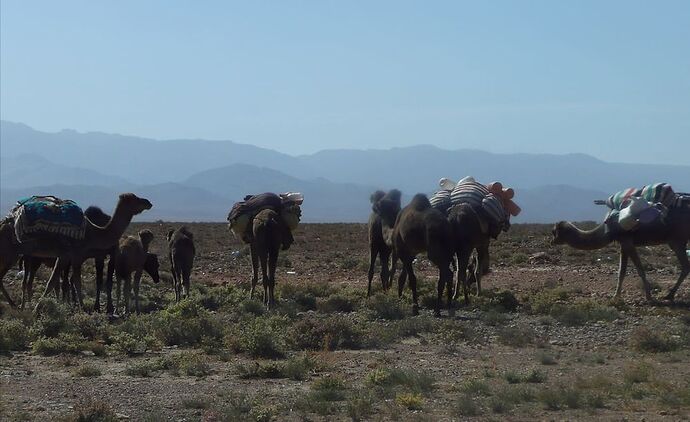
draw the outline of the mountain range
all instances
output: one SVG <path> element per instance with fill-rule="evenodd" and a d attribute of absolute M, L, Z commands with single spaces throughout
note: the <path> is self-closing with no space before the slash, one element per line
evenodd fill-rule
<path fill-rule="evenodd" d="M 498 180 L 516 190 L 516 201 L 524 211 L 514 222 L 551 222 L 559 220 L 600 220 L 605 210 L 591 202 L 624 188 L 660 181 L 670 182 L 677 190 L 690 190 L 690 166 L 610 163 L 582 154 L 497 154 L 474 150 L 446 150 L 428 145 L 389 149 L 353 150 L 324 150 L 314 154 L 295 156 L 259 147 L 227 141 L 185 140 L 157 140 L 97 132 L 81 133 L 71 130 L 52 133 L 37 131 L 24 124 L 1 121 L 0 126 L 0 212 L 7 213 L 17 199 L 34 194 L 49 194 L 72 199 L 85 206 L 96 204 L 107 210 L 113 209 L 118 193 L 130 191 L 146 197 L 154 203 L 154 208 L 137 218 L 143 220 L 205 221 L 224 221 L 230 206 L 248 193 L 298 191 L 304 193 L 303 222 L 365 222 L 370 211 L 369 194 L 376 189 L 400 188 L 404 193 L 404 201 L 417 192 L 433 193 L 441 176 L 457 180 L 469 174 L 484 182 Z"/>

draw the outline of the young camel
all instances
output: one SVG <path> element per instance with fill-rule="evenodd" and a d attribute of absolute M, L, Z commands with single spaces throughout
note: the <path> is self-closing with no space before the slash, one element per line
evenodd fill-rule
<path fill-rule="evenodd" d="M 462 284 L 465 302 L 469 304 L 469 288 L 468 269 L 471 273 L 470 278 L 477 284 L 477 296 L 481 295 L 481 277 L 489 272 L 489 245 L 491 237 L 497 238 L 502 228 L 488 224 L 485 218 L 478 213 L 472 205 L 465 203 L 461 203 L 450 208 L 448 216 L 452 231 L 452 237 L 454 244 L 454 249 L 458 262 L 458 270 L 457 279 L 454 290 L 454 300 L 459 295 L 459 285 Z M 469 261 L 474 250 L 478 251 L 475 265 L 469 265 Z"/>
<path fill-rule="evenodd" d="M 102 227 L 95 224 L 86 219 L 86 229 L 84 239 L 66 244 L 60 237 L 49 234 L 41 234 L 28 241 L 18 242 L 16 238 L 13 218 L 7 218 L 0 223 L 0 289 L 11 306 L 16 306 L 1 282 L 4 276 L 16 263 L 20 255 L 25 255 L 41 257 L 58 257 L 45 290 L 42 297 L 55 286 L 61 273 L 66 266 L 72 270 L 71 281 L 77 292 L 79 305 L 83 308 L 83 296 L 81 288 L 81 266 L 91 250 L 107 250 L 117 243 L 134 216 L 152 207 L 150 201 L 130 193 L 120 194 L 113 217 L 106 226 Z M 108 310 L 111 311 L 112 303 L 108 303 Z"/>
<path fill-rule="evenodd" d="M 416 314 L 418 310 L 417 281 L 413 268 L 413 261 L 418 254 L 426 251 L 429 260 L 439 268 L 439 276 L 437 288 L 438 292 L 435 314 L 439 317 L 443 293 L 446 288 L 448 293 L 448 309 L 452 306 L 453 288 L 452 284 L 453 274 L 451 268 L 453 257 L 453 249 L 452 234 L 450 224 L 445 215 L 436 209 L 432 208 L 428 198 L 422 194 L 417 194 L 407 206 L 400 211 L 393 230 L 393 243 L 394 257 L 391 277 L 395 275 L 396 257 L 402 261 L 404 273 L 402 272 L 398 281 L 398 295 L 402 296 L 406 275 L 409 276 L 413 299 L 413 308 Z"/>
<path fill-rule="evenodd" d="M 554 226 L 553 232 L 553 244 L 567 244 L 575 249 L 588 250 L 601 249 L 616 240 L 620 245 L 620 256 L 617 287 L 613 298 L 619 298 L 622 291 L 622 286 L 626 273 L 628 260 L 632 260 L 643 283 L 646 300 L 651 303 L 655 301 L 651 293 L 651 287 L 648 281 L 639 256 L 635 247 L 664 244 L 668 244 L 675 254 L 680 265 L 681 270 L 677 281 L 663 299 L 673 301 L 676 293 L 681 284 L 690 272 L 690 264 L 686 251 L 687 246 L 690 239 L 690 208 L 670 208 L 664 223 L 644 225 L 630 232 L 607 230 L 606 224 L 602 224 L 591 230 L 585 231 L 579 229 L 569 222 L 561 221 Z"/>
<path fill-rule="evenodd" d="M 389 260 L 392 249 L 392 229 L 395 223 L 395 219 L 401 208 L 401 193 L 398 189 L 393 189 L 386 194 L 382 191 L 377 191 L 372 194 L 370 198 L 372 205 L 372 212 L 369 219 L 368 226 L 370 257 L 370 263 L 368 273 L 368 284 L 367 297 L 370 297 L 373 277 L 374 277 L 376 258 L 379 257 L 381 266 L 381 271 L 380 276 L 384 292 L 390 288 L 391 283 L 389 267 Z M 382 215 L 391 215 L 393 218 L 389 221 L 385 220 Z"/>
<path fill-rule="evenodd" d="M 178 303 L 184 295 L 185 298 L 189 295 L 190 281 L 190 276 L 193 265 L 195 254 L 195 249 L 193 235 L 185 225 L 176 230 L 171 229 L 167 234 L 167 238 L 169 250 L 169 257 L 171 265 L 171 271 L 175 292 L 175 298 Z"/>
<path fill-rule="evenodd" d="M 130 300 L 130 296 L 132 288 L 132 273 L 134 273 L 133 287 L 136 313 L 140 313 L 139 300 L 139 291 L 142 273 L 145 271 L 149 274 L 155 283 L 159 283 L 159 264 L 157 255 L 148 253 L 149 246 L 153 238 L 153 234 L 148 230 L 140 230 L 137 237 L 129 236 L 120 239 L 118 256 L 116 265 L 117 287 L 117 306 L 119 306 L 121 294 L 121 280 L 124 280 L 124 309 L 126 314 L 129 313 Z"/>
<path fill-rule="evenodd" d="M 290 230 L 285 227 L 282 218 L 276 211 L 269 209 L 264 209 L 254 217 L 252 226 L 253 238 L 250 244 L 251 255 L 253 270 L 253 276 L 250 294 L 250 298 L 253 298 L 256 284 L 258 281 L 258 268 L 260 263 L 262 275 L 262 282 L 264 290 L 263 301 L 266 306 L 270 307 L 275 304 L 274 292 L 275 282 L 275 275 L 277 260 L 281 246 L 283 242 L 283 233 Z"/>
<path fill-rule="evenodd" d="M 103 271 L 105 263 L 105 258 L 109 257 L 108 266 L 106 290 L 108 298 L 108 304 L 112 301 L 111 297 L 115 258 L 117 253 L 117 247 L 113 247 L 108 250 L 90 250 L 87 258 L 94 258 L 96 273 L 96 297 L 94 307 L 95 312 L 101 312 L 100 299 L 103 284 Z M 47 266 L 53 268 L 55 264 L 56 258 L 46 258 L 27 256 L 22 257 L 24 272 L 22 286 L 22 297 L 21 308 L 23 309 L 27 300 L 30 302 L 33 294 L 33 281 L 36 273 L 42 264 Z M 112 217 L 105 213 L 98 207 L 94 206 L 89 206 L 84 212 L 85 217 L 94 224 L 98 226 L 106 226 Z M 70 288 L 69 279 L 69 268 L 68 264 L 61 274 L 62 280 L 63 301 L 69 299 L 69 292 L 73 291 L 73 299 L 76 300 L 76 290 Z M 58 292 L 57 285 L 54 286 L 56 296 Z"/>

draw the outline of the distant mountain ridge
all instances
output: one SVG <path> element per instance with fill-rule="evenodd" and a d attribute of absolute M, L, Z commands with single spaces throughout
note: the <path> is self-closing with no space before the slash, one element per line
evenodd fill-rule
<path fill-rule="evenodd" d="M 655 165 L 608 163 L 583 154 L 554 155 L 550 154 L 496 154 L 475 150 L 445 150 L 428 145 L 382 150 L 324 150 L 311 155 L 292 156 L 263 148 L 226 141 L 178 140 L 164 141 L 100 133 L 83 133 L 67 130 L 56 133 L 38 132 L 23 124 L 1 121 L 0 126 L 0 211 L 5 213 L 17 198 L 35 193 L 51 193 L 79 200 L 80 204 L 114 205 L 118 192 L 131 191 L 150 196 L 155 208 L 141 216 L 147 220 L 164 219 L 206 221 L 223 221 L 231 205 L 246 194 L 268 191 L 302 191 L 305 195 L 304 222 L 365 221 L 370 211 L 369 194 L 376 189 L 399 188 L 409 197 L 418 192 L 433 193 L 440 177 L 459 178 L 470 175 L 484 182 L 498 180 L 516 189 L 516 200 L 524 211 L 515 222 L 551 222 L 562 219 L 580 220 L 601 218 L 604 210 L 591 202 L 627 187 L 662 181 L 670 182 L 680 190 L 690 191 L 690 166 Z"/>

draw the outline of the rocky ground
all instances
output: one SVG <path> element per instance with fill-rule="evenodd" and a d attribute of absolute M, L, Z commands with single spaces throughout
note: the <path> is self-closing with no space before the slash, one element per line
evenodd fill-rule
<path fill-rule="evenodd" d="M 615 286 L 617 253 L 614 246 L 599 251 L 583 252 L 550 245 L 550 226 L 516 225 L 492 246 L 492 273 L 483 279 L 484 295 L 437 318 L 432 317 L 436 269 L 421 256 L 416 265 L 422 290 L 421 315 L 412 316 L 408 292 L 399 302 L 392 292 L 382 293 L 375 278 L 376 296 L 365 298 L 368 254 L 364 224 L 313 224 L 299 226 L 294 246 L 280 257 L 277 283 L 280 298 L 278 308 L 267 313 L 259 302 L 246 299 L 250 268 L 246 248 L 233 239 L 223 224 L 189 224 L 197 242 L 193 298 L 174 306 L 168 272 L 162 273 L 163 283 L 153 286 L 147 277 L 142 288 L 144 315 L 109 320 L 99 315 L 77 312 L 49 299 L 37 315 L 1 307 L 0 416 L 2 420 L 408 420 L 682 420 L 690 418 L 690 280 L 680 289 L 676 306 L 644 304 L 638 276 L 629 274 L 621 301 L 610 301 Z M 666 247 L 640 249 L 659 298 L 676 279 L 676 263 Z M 130 232 L 149 227 L 157 236 L 151 249 L 160 255 L 163 270 L 168 268 L 164 235 L 173 224 L 132 224 Z M 11 273 L 5 281 L 14 297 L 19 297 L 19 283 Z M 87 305 L 93 303 L 93 288 L 88 280 Z M 84 278 L 93 278 L 90 268 Z"/>

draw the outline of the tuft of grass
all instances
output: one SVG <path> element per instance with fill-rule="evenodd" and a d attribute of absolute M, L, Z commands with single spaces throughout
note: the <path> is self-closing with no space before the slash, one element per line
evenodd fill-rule
<path fill-rule="evenodd" d="M 376 391 L 380 395 L 387 397 L 394 397 L 396 392 L 403 390 L 407 392 L 421 393 L 426 395 L 435 389 L 435 379 L 426 373 L 399 369 L 394 369 L 390 370 L 382 368 L 377 368 L 370 373 L 366 379 L 366 383 Z"/>
<path fill-rule="evenodd" d="M 498 331 L 498 338 L 501 343 L 508 346 L 517 347 L 526 347 L 527 345 L 535 343 L 536 339 L 536 332 L 530 327 L 523 325 L 511 327 L 504 327 Z"/>
<path fill-rule="evenodd" d="M 491 388 L 488 383 L 482 380 L 476 379 L 466 381 L 461 388 L 465 393 L 466 395 L 475 396 L 491 396 Z"/>
<path fill-rule="evenodd" d="M 410 410 L 421 410 L 423 406 L 424 400 L 421 394 L 405 392 L 396 394 L 395 403 Z"/>
<path fill-rule="evenodd" d="M 26 326 L 19 319 L 0 319 L 0 354 L 6 354 L 12 351 L 17 351 L 26 349 L 29 342 L 29 334 Z"/>
<path fill-rule="evenodd" d="M 295 350 L 335 350 L 339 348 L 352 349 L 359 349 L 363 347 L 364 343 L 364 333 L 356 327 L 352 321 L 345 316 L 339 315 L 335 315 L 322 318 L 313 316 L 304 318 L 293 324 L 289 330 L 290 334 L 289 336 L 291 345 Z"/>
<path fill-rule="evenodd" d="M 206 397 L 191 397 L 182 400 L 182 406 L 187 409 L 205 409 L 209 408 L 211 404 Z"/>
<path fill-rule="evenodd" d="M 101 369 L 92 365 L 84 365 L 80 367 L 75 371 L 75 375 L 79 377 L 97 377 L 101 375 L 102 375 L 102 373 Z"/>
<path fill-rule="evenodd" d="M 392 295 L 387 295 L 383 293 L 379 293 L 370 298 L 366 304 L 367 311 L 372 319 L 395 320 L 399 320 L 405 318 L 406 314 L 399 300 Z"/>
<path fill-rule="evenodd" d="M 475 399 L 468 395 L 465 394 L 459 397 L 455 402 L 454 412 L 457 416 L 466 417 L 478 416 L 482 414 L 480 406 L 476 403 Z"/>
<path fill-rule="evenodd" d="M 104 401 L 89 401 L 76 406 L 74 412 L 65 418 L 65 421 L 70 422 L 116 422 L 118 419 L 115 413 L 108 403 Z"/>
<path fill-rule="evenodd" d="M 177 364 L 181 372 L 189 376 L 204 377 L 211 374 L 211 368 L 206 357 L 202 353 L 187 352 L 178 356 L 177 360 Z"/>
<path fill-rule="evenodd" d="M 358 422 L 364 420 L 368 420 L 373 410 L 374 398 L 368 391 L 354 392 L 347 400 L 347 415 L 351 418 L 353 422 Z"/>
<path fill-rule="evenodd" d="M 554 304 L 550 310 L 550 315 L 564 325 L 569 326 L 580 326 L 593 321 L 612 321 L 619 317 L 618 309 L 610 306 L 601 305 L 593 301 L 583 301 L 572 304 Z"/>
<path fill-rule="evenodd" d="M 556 357 L 552 354 L 545 351 L 539 351 L 537 354 L 537 358 L 543 366 L 544 365 L 557 365 L 557 361 Z"/>
<path fill-rule="evenodd" d="M 84 342 L 83 338 L 74 334 L 64 333 L 60 333 L 58 337 L 54 338 L 41 337 L 34 341 L 32 348 L 34 353 L 46 356 L 53 356 L 67 353 L 72 354 L 76 354 L 83 350 Z"/>
<path fill-rule="evenodd" d="M 339 377 L 331 376 L 333 377 L 326 377 L 318 379 L 312 383 L 311 388 L 310 397 L 314 400 L 322 402 L 326 401 L 327 402 L 342 401 L 346 399 L 346 394 L 345 396 L 346 389 L 344 381 Z"/>
<path fill-rule="evenodd" d="M 623 370 L 623 378 L 626 383 L 631 384 L 643 383 L 648 381 L 652 371 L 651 365 L 643 362 L 641 363 L 636 363 L 630 364 L 625 366 Z"/>
<path fill-rule="evenodd" d="M 646 327 L 638 327 L 631 333 L 630 342 L 633 348 L 641 352 L 656 353 L 660 353 L 673 351 L 679 348 L 678 342 L 671 337 L 667 332 L 658 330 L 652 330 Z"/>

